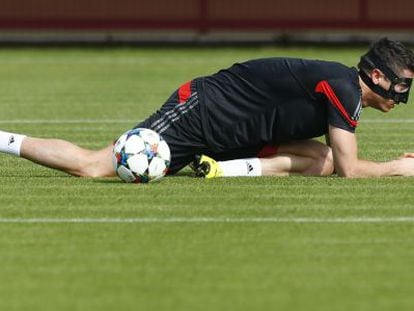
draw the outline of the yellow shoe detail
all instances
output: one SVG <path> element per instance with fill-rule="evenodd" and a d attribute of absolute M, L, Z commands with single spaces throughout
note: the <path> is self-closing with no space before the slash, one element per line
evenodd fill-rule
<path fill-rule="evenodd" d="M 197 177 L 212 178 L 222 177 L 223 176 L 223 172 L 218 163 L 218 162 L 211 158 L 205 155 L 202 155 L 197 157 L 193 163 L 192 167 L 195 172 Z"/>

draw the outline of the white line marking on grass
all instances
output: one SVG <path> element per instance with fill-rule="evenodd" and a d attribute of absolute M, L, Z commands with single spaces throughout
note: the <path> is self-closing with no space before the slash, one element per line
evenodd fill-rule
<path fill-rule="evenodd" d="M 409 223 L 414 222 L 414 216 L 409 216 L 405 217 L 337 217 L 329 218 L 299 217 L 295 218 L 285 217 L 253 217 L 237 218 L 215 217 L 173 217 L 167 218 L 159 217 L 125 218 L 0 218 L 0 223 L 7 224 L 17 223 L 34 224 L 46 224 L 50 223 L 55 224 L 97 224 L 101 223 L 106 224 L 116 224 L 141 223 L 145 224 L 170 223 L 306 223 L 328 224 L 337 223 L 347 224 L 350 223 Z"/>
<path fill-rule="evenodd" d="M 143 121 L 141 120 L 131 120 L 123 119 L 119 120 L 113 119 L 104 119 L 100 120 L 92 119 L 64 119 L 60 120 L 54 119 L 49 120 L 45 119 L 39 119 L 27 120 L 22 119 L 18 120 L 0 120 L 0 124 L 97 124 L 104 123 L 102 124 L 109 123 L 137 123 Z"/>
<path fill-rule="evenodd" d="M 365 119 L 367 120 L 362 119 L 360 120 L 361 124 L 366 123 L 414 123 L 414 119 Z"/>
<path fill-rule="evenodd" d="M 60 119 L 62 120 L 54 119 L 16 119 L 12 120 L 0 120 L 0 124 L 83 124 L 112 123 L 116 124 L 117 123 L 138 123 L 144 120 L 120 119 L 100 119 L 102 120 L 94 119 Z M 377 123 L 381 124 L 388 123 L 414 123 L 414 119 L 361 119 L 361 123 Z"/>

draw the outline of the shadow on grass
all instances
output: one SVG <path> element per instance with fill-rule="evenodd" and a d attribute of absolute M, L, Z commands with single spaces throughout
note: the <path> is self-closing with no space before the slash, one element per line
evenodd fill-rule
<path fill-rule="evenodd" d="M 94 183 L 111 184 L 116 184 L 123 185 L 127 184 L 123 182 L 119 179 L 115 177 L 116 178 L 106 178 L 92 179 Z M 175 179 L 180 177 L 191 178 L 195 178 L 194 174 L 191 172 L 183 171 L 185 172 L 179 172 L 176 174 L 167 176 L 162 178 L 162 180 L 167 179 Z M 155 183 L 151 183 L 151 184 L 155 184 L 156 182 Z"/>

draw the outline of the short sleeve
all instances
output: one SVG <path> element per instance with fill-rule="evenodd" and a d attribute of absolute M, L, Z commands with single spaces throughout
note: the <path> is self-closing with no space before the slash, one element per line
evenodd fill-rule
<path fill-rule="evenodd" d="M 317 93 L 323 94 L 326 99 L 328 122 L 331 125 L 345 130 L 354 133 L 357 126 L 362 107 L 361 102 L 361 95 L 359 86 L 356 85 L 349 81 L 342 79 L 337 79 L 335 80 L 323 80 L 318 83 L 315 89 Z"/>

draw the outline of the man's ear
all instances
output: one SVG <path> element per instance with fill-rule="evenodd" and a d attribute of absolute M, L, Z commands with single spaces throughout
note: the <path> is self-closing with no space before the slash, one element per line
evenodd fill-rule
<path fill-rule="evenodd" d="M 384 74 L 379 69 L 375 68 L 371 71 L 371 78 L 374 84 L 379 84 L 381 79 L 383 78 Z"/>

